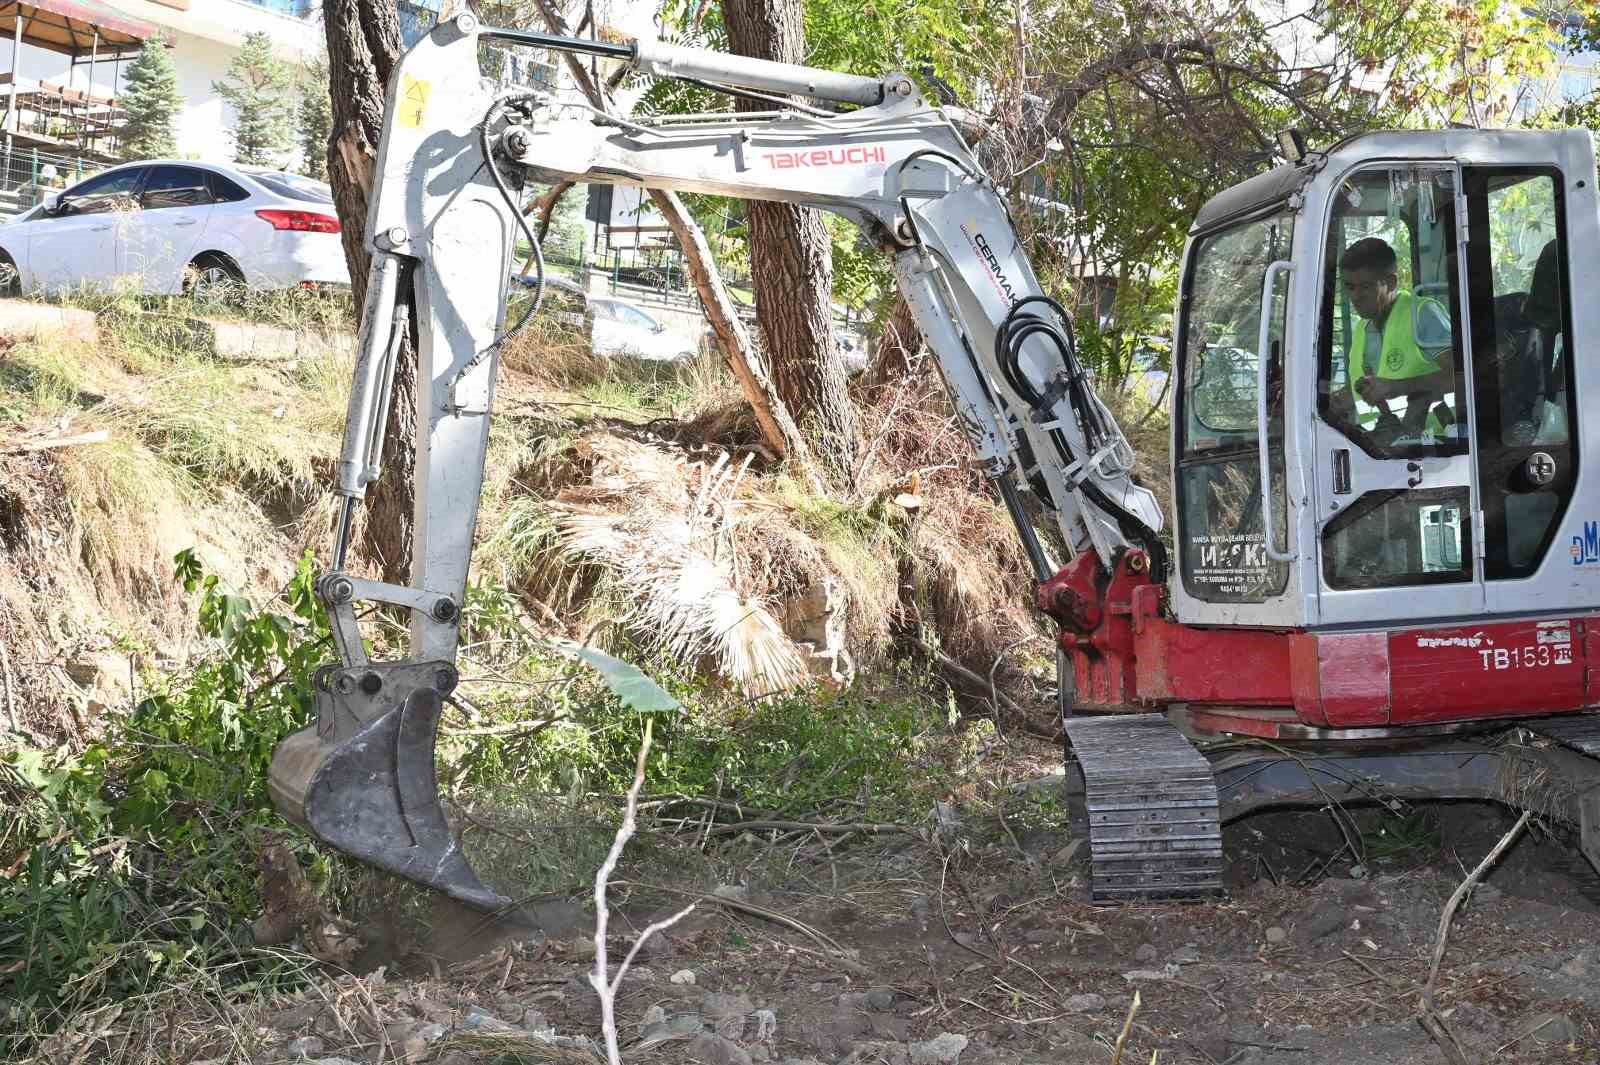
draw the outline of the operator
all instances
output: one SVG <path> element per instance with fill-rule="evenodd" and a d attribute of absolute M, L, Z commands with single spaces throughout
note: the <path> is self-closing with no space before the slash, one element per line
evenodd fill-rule
<path fill-rule="evenodd" d="M 1353 243 L 1339 259 L 1344 290 L 1359 317 L 1349 351 L 1348 378 L 1356 395 L 1378 411 L 1378 420 L 1371 432 L 1382 437 L 1417 436 L 1426 431 L 1438 437 L 1456 419 L 1445 397 L 1455 391 L 1452 331 L 1447 313 L 1437 301 L 1415 295 L 1399 287 L 1396 252 L 1381 238 L 1369 237 Z M 1388 408 L 1394 398 L 1406 401 L 1400 417 Z"/>

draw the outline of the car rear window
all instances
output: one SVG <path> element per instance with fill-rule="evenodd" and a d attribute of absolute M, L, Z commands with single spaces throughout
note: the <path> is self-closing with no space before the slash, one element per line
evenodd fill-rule
<path fill-rule="evenodd" d="M 247 171 L 251 177 L 273 192 L 290 198 L 313 203 L 333 204 L 330 186 L 323 183 L 298 175 L 283 172 Z"/>
<path fill-rule="evenodd" d="M 218 203 L 238 202 L 248 199 L 251 194 L 229 178 L 212 170 L 208 175 L 213 197 Z"/>

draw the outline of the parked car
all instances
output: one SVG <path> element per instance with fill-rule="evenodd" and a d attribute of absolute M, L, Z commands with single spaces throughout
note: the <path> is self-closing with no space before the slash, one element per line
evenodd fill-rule
<path fill-rule="evenodd" d="M 350 283 L 330 188 L 309 178 L 271 169 L 173 160 L 152 160 L 119 165 L 50 197 L 12 222 L 0 226 L 0 292 L 7 295 L 128 284 L 141 293 L 206 295 L 237 286 L 261 290 Z"/>
<path fill-rule="evenodd" d="M 595 354 L 609 356 L 627 356 L 650 361 L 685 361 L 694 358 L 699 345 L 695 338 L 668 331 L 667 327 L 643 309 L 627 301 L 611 297 L 592 297 L 589 302 L 593 313 L 592 347 Z"/>

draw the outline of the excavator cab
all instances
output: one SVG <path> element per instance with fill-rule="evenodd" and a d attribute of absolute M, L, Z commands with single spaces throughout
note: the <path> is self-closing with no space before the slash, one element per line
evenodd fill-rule
<path fill-rule="evenodd" d="M 1594 521 L 1580 483 L 1600 454 L 1583 455 L 1577 399 L 1585 368 L 1570 353 L 1600 340 L 1600 315 L 1592 303 L 1573 300 L 1595 267 L 1570 251 L 1597 246 L 1593 148 L 1588 132 L 1443 132 L 1362 135 L 1246 182 L 1208 202 L 1195 221 L 1185 259 L 1175 348 L 1176 396 L 1173 436 L 1177 570 L 1170 597 L 1180 623 L 1319 631 L 1352 626 L 1430 626 L 1538 611 L 1587 610 L 1600 594 L 1600 564 L 1589 547 Z"/>

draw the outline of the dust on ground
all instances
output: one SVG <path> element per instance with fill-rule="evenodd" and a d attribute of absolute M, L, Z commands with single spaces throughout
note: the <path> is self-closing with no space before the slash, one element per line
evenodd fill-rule
<path fill-rule="evenodd" d="M 1447 1060 L 1414 1019 L 1446 899 L 1512 821 L 1509 813 L 1489 804 L 1415 805 L 1403 816 L 1357 813 L 1365 862 L 1330 861 L 1346 838 L 1326 813 L 1261 813 L 1226 828 L 1229 897 L 1217 902 L 1103 907 L 1088 903 L 1086 855 L 1049 805 L 1048 783 L 994 813 L 929 812 L 928 832 L 803 838 L 776 847 L 754 833 L 701 853 L 701 878 L 663 882 L 649 861 L 618 869 L 610 951 L 612 971 L 642 928 L 700 897 L 695 913 L 645 944 L 622 983 L 616 1006 L 625 1060 L 638 1063 L 975 1065 L 1110 1062 L 1126 1025 L 1122 1062 L 1179 1065 L 1429 1065 Z M 600 1010 L 587 978 L 594 966 L 593 915 L 587 891 L 529 901 L 540 927 L 491 924 L 463 913 L 435 922 L 432 940 L 363 974 L 333 974 L 289 998 L 259 1003 L 231 1018 L 157 1016 L 126 1027 L 125 1039 L 148 1041 L 154 1061 L 482 1064 L 599 1061 Z M 1438 991 L 1439 1006 L 1476 1062 L 1600 1062 L 1600 879 L 1562 839 L 1525 835 L 1473 895 L 1454 921 Z M 49 1049 L 71 1061 L 70 1036 Z"/>

